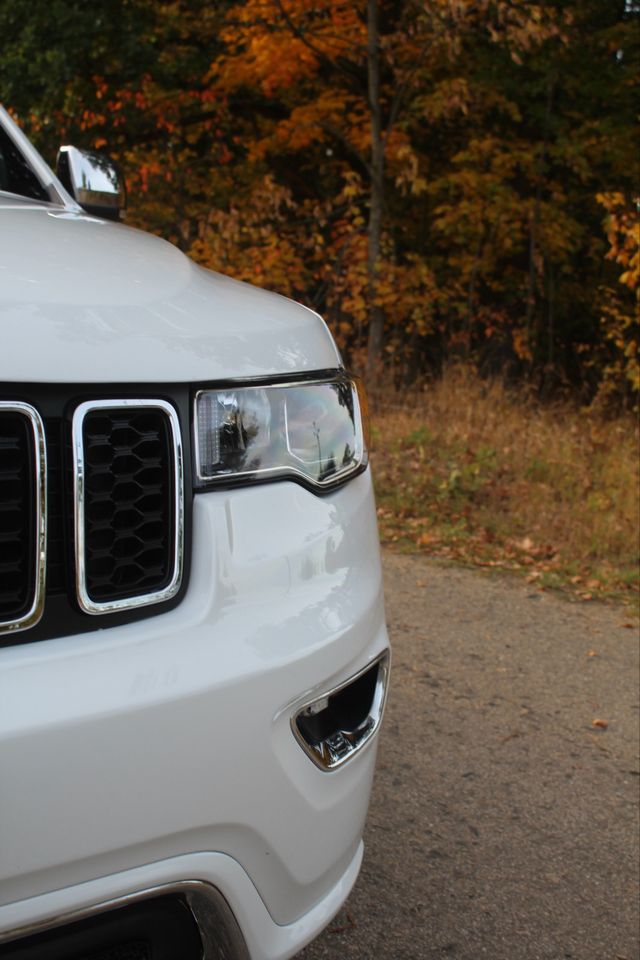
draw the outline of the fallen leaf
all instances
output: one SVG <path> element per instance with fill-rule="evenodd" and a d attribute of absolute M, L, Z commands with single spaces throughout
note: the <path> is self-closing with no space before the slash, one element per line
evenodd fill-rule
<path fill-rule="evenodd" d="M 523 735 L 520 731 L 515 731 L 510 734 L 500 739 L 500 743 L 506 743 Z"/>
<path fill-rule="evenodd" d="M 346 918 L 347 922 L 335 927 L 329 928 L 328 933 L 332 934 L 344 932 L 345 931 L 357 927 L 357 924 L 350 912 L 346 911 Z"/>
<path fill-rule="evenodd" d="M 610 753 L 609 752 L 604 744 L 603 739 L 599 735 L 591 734 L 591 732 L 588 736 L 589 738 L 597 748 L 606 754 Z"/>

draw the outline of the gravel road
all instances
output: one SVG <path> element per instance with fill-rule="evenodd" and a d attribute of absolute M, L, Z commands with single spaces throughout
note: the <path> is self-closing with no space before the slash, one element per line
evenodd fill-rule
<path fill-rule="evenodd" d="M 388 620 L 394 649 L 391 692 L 380 744 L 362 873 L 349 901 L 327 931 L 299 955 L 299 960 L 416 960 L 424 958 L 475 960 L 639 960 L 638 745 L 638 624 L 622 609 L 558 599 L 516 580 L 492 579 L 471 571 L 444 569 L 422 559 L 388 554 L 384 556 Z"/>

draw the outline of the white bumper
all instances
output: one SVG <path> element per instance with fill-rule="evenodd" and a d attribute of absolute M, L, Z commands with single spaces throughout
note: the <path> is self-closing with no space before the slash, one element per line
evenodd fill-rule
<path fill-rule="evenodd" d="M 196 495 L 194 505 L 194 534 L 189 589 L 181 605 L 165 614 L 118 628 L 2 649 L 0 659 L 0 939 L 25 926 L 162 883 L 201 880 L 214 885 L 232 907 L 253 959 L 290 957 L 324 925 L 344 900 L 357 873 L 375 753 L 372 743 L 336 771 L 325 773 L 311 762 L 293 736 L 290 723 L 294 708 L 357 673 L 387 647 L 371 477 L 368 471 L 334 493 L 321 498 L 290 482 Z"/>

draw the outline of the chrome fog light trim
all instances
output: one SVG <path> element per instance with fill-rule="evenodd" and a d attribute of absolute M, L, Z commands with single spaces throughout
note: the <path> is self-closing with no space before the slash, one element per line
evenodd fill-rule
<path fill-rule="evenodd" d="M 376 734 L 382 719 L 387 693 L 391 653 L 387 650 L 359 672 L 340 684 L 323 692 L 296 709 L 291 719 L 291 728 L 296 739 L 309 758 L 324 772 L 334 770 L 350 760 L 368 744 Z"/>

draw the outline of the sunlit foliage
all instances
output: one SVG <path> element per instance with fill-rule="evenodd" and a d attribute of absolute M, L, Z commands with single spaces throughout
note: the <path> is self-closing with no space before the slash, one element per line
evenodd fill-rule
<path fill-rule="evenodd" d="M 60 140 L 109 151 L 122 162 L 128 178 L 131 222 L 165 235 L 205 265 L 301 299 L 325 315 L 350 363 L 374 374 L 381 366 L 398 382 L 413 381 L 461 357 L 483 372 L 527 380 L 544 396 L 569 390 L 616 405 L 638 402 L 638 225 L 634 194 L 638 144 L 635 93 L 639 76 L 638 6 L 621 0 L 542 0 L 532 4 L 498 0 L 228 0 L 212 4 L 197 0 L 95 0 L 91 5 L 69 0 L 15 0 L 0 6 L 0 99 L 16 114 L 52 162 Z"/>

